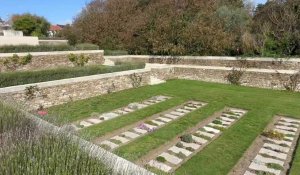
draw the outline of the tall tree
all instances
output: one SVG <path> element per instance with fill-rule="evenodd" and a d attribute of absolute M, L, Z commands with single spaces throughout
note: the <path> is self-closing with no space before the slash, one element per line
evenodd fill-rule
<path fill-rule="evenodd" d="M 47 33 L 50 26 L 50 23 L 43 17 L 27 13 L 25 14 L 17 15 L 13 15 L 11 19 L 13 26 L 12 24 L 13 29 L 23 31 L 24 35 L 27 36 L 47 36 Z"/>

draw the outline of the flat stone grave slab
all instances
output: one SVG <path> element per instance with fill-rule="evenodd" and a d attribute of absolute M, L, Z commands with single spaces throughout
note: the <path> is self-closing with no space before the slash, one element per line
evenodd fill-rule
<path fill-rule="evenodd" d="M 182 163 L 182 159 L 179 158 L 175 156 L 171 155 L 167 153 L 162 153 L 160 156 L 164 157 L 167 161 L 175 165 L 178 165 L 181 161 Z"/>
<path fill-rule="evenodd" d="M 132 132 L 127 131 L 123 133 L 122 134 L 129 138 L 134 139 L 140 136 L 140 135 L 137 134 Z"/>
<path fill-rule="evenodd" d="M 169 172 L 172 168 L 169 166 L 163 163 L 153 160 L 152 159 L 149 163 L 149 165 L 165 172 Z"/>

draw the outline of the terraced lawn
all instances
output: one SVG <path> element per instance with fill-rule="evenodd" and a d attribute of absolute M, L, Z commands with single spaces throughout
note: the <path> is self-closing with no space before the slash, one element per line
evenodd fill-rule
<path fill-rule="evenodd" d="M 235 124 L 223 132 L 221 136 L 211 143 L 176 170 L 174 174 L 184 174 L 223 175 L 228 173 L 240 159 L 251 144 L 255 139 L 264 129 L 276 114 L 298 118 L 300 118 L 300 93 L 293 93 L 281 91 L 235 86 L 221 84 L 184 80 L 172 80 L 162 85 L 150 86 L 127 90 L 120 92 L 71 103 L 51 108 L 50 112 L 56 116 L 60 116 L 57 120 L 57 124 L 69 123 L 90 117 L 93 112 L 104 113 L 128 105 L 129 103 L 142 101 L 151 97 L 158 95 L 163 95 L 173 97 L 165 101 L 108 121 L 79 130 L 79 134 L 83 137 L 94 142 L 95 138 L 104 136 L 113 131 L 147 118 L 157 113 L 159 113 L 190 100 L 201 101 L 208 104 L 204 107 L 188 114 L 184 117 L 172 122 L 153 132 L 137 139 L 116 149 L 114 152 L 123 157 L 132 161 L 139 162 L 146 155 L 150 152 L 161 147 L 166 144 L 171 140 L 183 134 L 188 129 L 193 127 L 202 121 L 213 115 L 215 112 L 220 111 L 226 107 L 232 107 L 247 110 L 247 114 Z M 291 171 L 291 174 L 299 174 L 300 149 L 298 146 L 297 151 Z"/>

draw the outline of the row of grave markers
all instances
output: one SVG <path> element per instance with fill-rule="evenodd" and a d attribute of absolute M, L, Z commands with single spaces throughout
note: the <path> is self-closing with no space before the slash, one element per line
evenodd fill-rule
<path fill-rule="evenodd" d="M 199 128 L 194 132 L 189 135 L 185 135 L 188 137 L 190 135 L 192 140 L 187 141 L 181 138 L 181 140 L 172 146 L 167 148 L 163 152 L 159 153 L 155 159 L 153 159 L 146 163 L 146 166 L 149 166 L 165 172 L 169 173 L 173 171 L 179 167 L 181 163 L 185 162 L 198 152 L 202 150 L 205 146 L 212 142 L 215 139 L 220 136 L 223 130 L 230 127 L 232 125 L 243 116 L 244 116 L 246 112 L 245 110 L 229 108 L 225 111 L 212 122 L 204 126 Z"/>
<path fill-rule="evenodd" d="M 132 103 L 124 107 L 114 110 L 111 112 L 102 114 L 98 116 L 94 116 L 87 119 L 81 120 L 83 121 L 78 121 L 73 124 L 78 130 L 84 128 L 92 126 L 96 124 L 99 124 L 105 121 L 113 119 L 131 113 L 149 106 L 163 102 L 171 98 L 172 97 L 165 96 L 159 95 L 161 96 L 157 96 L 151 97 L 151 98 L 141 102 L 138 102 Z"/>
<path fill-rule="evenodd" d="M 120 133 L 116 134 L 108 139 L 105 140 L 98 143 L 100 146 L 108 150 L 113 150 L 138 138 L 146 135 L 149 133 L 153 132 L 169 123 L 187 115 L 188 114 L 206 105 L 206 103 L 194 101 L 190 101 L 180 106 L 175 109 L 168 112 L 162 112 L 165 114 L 157 115 L 155 117 L 143 123 L 137 124 L 131 128 L 124 131 Z"/>
<path fill-rule="evenodd" d="M 278 175 L 282 174 L 282 172 L 286 172 L 289 167 L 288 154 L 293 154 L 297 140 L 299 136 L 300 120 L 293 119 L 285 117 L 280 117 L 273 127 L 273 131 L 283 134 L 285 136 L 281 139 L 271 138 L 267 136 L 263 136 L 263 144 L 255 157 L 251 162 L 248 168 L 244 174 L 245 175 L 267 174 Z"/>

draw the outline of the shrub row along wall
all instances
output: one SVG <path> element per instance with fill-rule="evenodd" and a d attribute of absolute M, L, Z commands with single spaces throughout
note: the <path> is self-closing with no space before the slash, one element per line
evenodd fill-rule
<path fill-rule="evenodd" d="M 97 75 L 68 79 L 47 82 L 4 88 L 0 89 L 0 95 L 2 94 L 4 98 L 12 99 L 22 103 L 26 105 L 31 109 L 37 109 L 41 105 L 48 107 L 65 103 L 76 100 L 84 99 L 100 95 L 123 90 L 132 88 L 136 86 L 135 83 L 140 83 L 139 86 L 148 85 L 150 81 L 150 70 L 136 70 L 113 73 Z M 139 82 L 135 82 L 135 80 L 138 81 L 139 77 L 143 77 Z"/>
<path fill-rule="evenodd" d="M 296 69 L 300 70 L 300 58 L 292 58 L 288 59 L 284 58 L 276 58 L 278 59 L 270 58 L 245 58 L 229 57 L 207 56 L 184 56 L 180 57 L 160 56 L 136 55 L 128 55 L 124 56 L 105 56 L 105 58 L 114 61 L 130 61 L 139 62 L 154 63 L 165 64 L 188 65 L 194 65 L 209 66 L 232 67 L 239 67 L 244 66 L 249 68 L 272 69 Z"/>
<path fill-rule="evenodd" d="M 21 53 L 17 53 L 18 56 L 21 57 L 27 56 L 28 54 L 32 55 L 32 57 L 31 62 L 25 65 L 19 66 L 17 67 L 16 71 L 31 70 L 37 70 L 53 68 L 60 67 L 67 67 L 65 66 L 71 67 L 75 65 L 70 61 L 68 57 L 71 53 L 79 56 L 79 55 L 83 54 L 85 57 L 89 57 L 88 65 L 99 64 L 103 64 L 104 62 L 103 53 L 105 52 L 102 50 L 92 50 L 90 51 L 67 51 L 45 52 L 41 52 Z M 12 53 L 0 53 L 0 72 L 4 72 L 11 71 L 6 67 L 4 63 L 6 59 L 8 59 L 12 58 L 14 54 Z"/>
<path fill-rule="evenodd" d="M 84 99 L 104 94 L 132 88 L 137 85 L 140 76 L 141 78 L 140 86 L 151 84 L 151 76 L 166 80 L 179 78 L 180 79 L 198 80 L 211 82 L 228 83 L 225 76 L 231 72 L 232 68 L 221 67 L 199 66 L 177 65 L 169 65 L 165 66 L 162 66 L 158 68 L 134 70 L 121 72 L 90 76 L 40 83 L 35 84 L 10 87 L 0 89 L 0 94 L 5 98 L 12 98 L 17 101 L 28 105 L 32 109 L 36 109 L 41 105 L 48 107 L 65 103 L 75 100 Z M 283 85 L 278 76 L 285 80 L 289 80 L 289 77 L 297 72 L 293 70 L 285 70 L 279 71 L 264 69 L 247 69 L 243 74 L 241 80 L 241 85 L 264 88 L 279 89 L 284 89 Z M 37 84 L 37 88 L 28 89 L 28 87 L 32 87 Z M 297 91 L 300 91 L 300 86 L 299 85 Z"/>

